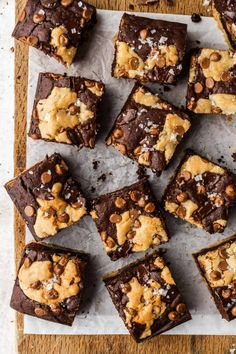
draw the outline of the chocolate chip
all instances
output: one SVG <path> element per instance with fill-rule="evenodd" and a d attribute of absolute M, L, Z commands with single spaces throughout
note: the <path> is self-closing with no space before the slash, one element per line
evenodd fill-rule
<path fill-rule="evenodd" d="M 24 266 L 25 268 L 29 268 L 33 262 L 32 261 L 29 257 L 26 257 L 24 261 Z"/>
<path fill-rule="evenodd" d="M 176 307 L 177 312 L 181 314 L 184 314 L 186 311 L 186 305 L 183 303 L 179 303 Z"/>
<path fill-rule="evenodd" d="M 205 83 L 207 88 L 212 89 L 214 87 L 215 83 L 214 79 L 212 77 L 208 77 L 208 79 L 207 77 Z"/>
<path fill-rule="evenodd" d="M 155 127 L 151 127 L 149 131 L 150 134 L 156 136 L 159 134 L 159 129 Z"/>
<path fill-rule="evenodd" d="M 120 139 L 123 135 L 123 132 L 121 128 L 116 128 L 113 133 L 113 135 L 116 139 Z"/>
<path fill-rule="evenodd" d="M 135 231 L 132 231 L 128 232 L 126 236 L 128 240 L 133 239 L 135 237 L 136 233 Z"/>
<path fill-rule="evenodd" d="M 78 296 L 72 296 L 66 300 L 66 304 L 67 310 L 72 311 L 77 310 L 79 306 L 80 302 L 80 300 Z"/>
<path fill-rule="evenodd" d="M 221 55 L 217 52 L 213 52 L 210 56 L 210 60 L 214 62 L 217 62 L 221 60 Z"/>
<path fill-rule="evenodd" d="M 210 65 L 210 59 L 208 58 L 204 58 L 201 63 L 201 67 L 204 69 L 208 69 Z"/>
<path fill-rule="evenodd" d="M 194 84 L 194 89 L 195 93 L 199 94 L 203 92 L 203 85 L 200 83 L 198 82 Z"/>
<path fill-rule="evenodd" d="M 149 32 L 148 34 L 148 29 L 142 29 L 139 34 L 141 39 L 145 40 L 148 36 Z"/>
<path fill-rule="evenodd" d="M 114 214 L 116 213 L 112 214 L 111 214 L 109 219 L 111 223 L 119 223 L 122 219 L 122 217 L 118 214 Z"/>
<path fill-rule="evenodd" d="M 166 63 L 166 61 L 164 57 L 160 55 L 157 59 L 156 61 L 156 65 L 158 68 L 162 68 L 165 67 Z"/>
<path fill-rule="evenodd" d="M 61 5 L 65 7 L 70 6 L 72 4 L 74 0 L 61 0 Z"/>
<path fill-rule="evenodd" d="M 218 271 L 211 271 L 210 275 L 211 279 L 215 281 L 220 279 L 221 277 L 221 273 Z"/>
<path fill-rule="evenodd" d="M 175 311 L 173 311 L 168 314 L 168 318 L 172 321 L 174 321 L 178 319 L 179 318 L 179 314 Z"/>
<path fill-rule="evenodd" d="M 186 214 L 186 210 L 183 206 L 179 206 L 176 210 L 176 215 L 181 218 L 185 218 Z"/>
<path fill-rule="evenodd" d="M 232 185 L 228 185 L 225 190 L 225 192 L 228 196 L 233 198 L 234 197 L 236 196 L 235 187 Z"/>
<path fill-rule="evenodd" d="M 187 199 L 188 201 L 188 194 L 185 192 L 181 192 L 183 193 L 178 194 L 176 198 L 178 202 L 180 202 L 181 203 L 186 201 Z"/>
<path fill-rule="evenodd" d="M 115 201 L 115 206 L 118 208 L 123 208 L 125 206 L 126 202 L 123 198 L 119 197 L 117 197 Z"/>
<path fill-rule="evenodd" d="M 45 172 L 43 174 L 42 172 L 41 178 L 41 182 L 44 184 L 46 184 L 50 182 L 52 178 L 52 177 L 51 173 Z"/>
<path fill-rule="evenodd" d="M 129 65 L 132 70 L 136 70 L 139 66 L 139 62 L 138 58 L 134 57 L 131 57 L 129 60 Z"/>
<path fill-rule="evenodd" d="M 46 296 L 48 299 L 57 299 L 59 295 L 57 291 L 54 289 L 50 289 L 52 290 L 47 291 Z"/>
<path fill-rule="evenodd" d="M 36 307 L 34 310 L 35 314 L 40 317 L 42 317 L 46 315 L 47 315 L 48 312 L 46 311 L 47 310 L 40 307 Z"/>
<path fill-rule="evenodd" d="M 64 214 L 59 215 L 57 219 L 59 223 L 68 223 L 68 222 L 70 218 L 68 214 L 66 213 L 62 213 Z"/>
<path fill-rule="evenodd" d="M 31 205 L 27 205 L 24 209 L 24 213 L 29 217 L 30 217 L 34 216 L 35 212 L 35 210 Z"/>
<path fill-rule="evenodd" d="M 75 115 L 79 113 L 80 109 L 79 107 L 74 104 L 72 104 L 71 106 L 70 104 L 68 111 L 69 109 L 69 113 L 72 115 Z"/>
<path fill-rule="evenodd" d="M 221 261 L 218 265 L 219 269 L 222 271 L 226 271 L 228 268 L 228 263 L 225 261 Z"/>
<path fill-rule="evenodd" d="M 144 208 L 144 209 L 147 213 L 151 213 L 154 212 L 155 208 L 155 204 L 151 202 L 149 202 Z"/>
<path fill-rule="evenodd" d="M 141 197 L 141 193 L 138 191 L 136 190 L 134 190 L 129 193 L 130 197 L 131 200 L 135 202 L 137 202 L 140 198 Z"/>
<path fill-rule="evenodd" d="M 228 254 L 226 248 L 220 248 L 218 251 L 220 257 L 223 258 L 227 259 L 228 258 Z"/>
<path fill-rule="evenodd" d="M 224 299 L 227 299 L 231 297 L 231 290 L 229 289 L 223 289 L 221 294 Z"/>
<path fill-rule="evenodd" d="M 30 35 L 32 36 L 27 37 L 26 41 L 28 45 L 33 46 L 37 46 L 39 40 L 36 36 Z"/>
<path fill-rule="evenodd" d="M 191 15 L 191 18 L 192 22 L 197 23 L 201 22 L 202 19 L 201 18 L 200 14 L 194 13 Z"/>
<path fill-rule="evenodd" d="M 232 315 L 235 316 L 236 316 L 236 306 L 234 306 L 231 310 Z"/>
<path fill-rule="evenodd" d="M 33 22 L 36 24 L 42 23 L 44 21 L 45 17 L 45 16 L 44 14 L 36 13 L 33 15 Z"/>
<path fill-rule="evenodd" d="M 37 290 L 40 289 L 41 285 L 42 285 L 40 281 L 38 281 L 40 280 L 36 281 L 30 284 L 30 287 Z"/>

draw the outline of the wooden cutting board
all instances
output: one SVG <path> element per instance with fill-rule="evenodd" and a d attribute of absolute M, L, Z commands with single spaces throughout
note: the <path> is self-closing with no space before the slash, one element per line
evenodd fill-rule
<path fill-rule="evenodd" d="M 117 336 L 113 335 L 80 336 L 40 335 L 24 335 L 23 326 L 23 315 L 17 313 L 17 349 L 20 354 L 106 354 L 110 353 L 119 354 L 129 354 L 142 353 L 149 354 L 153 353 L 164 354 L 222 354 L 230 353 L 229 349 L 236 342 L 236 338 L 232 336 L 164 336 L 157 337 L 146 343 L 137 345 L 128 335 L 121 335 Z M 24 170 L 26 161 L 26 128 L 27 94 L 28 58 L 28 50 L 26 46 L 16 42 L 15 45 L 15 132 L 14 155 L 14 170 L 15 176 Z M 146 11 L 154 12 L 175 13 L 191 15 L 194 12 L 201 13 L 205 15 L 210 15 L 202 5 L 202 0 L 173 0 L 174 4 L 171 6 L 169 0 L 160 0 L 160 5 L 153 5 L 138 7 L 132 7 L 131 1 L 125 0 L 89 0 L 90 3 L 102 9 Z M 18 265 L 24 245 L 25 235 L 25 227 L 18 213 L 15 212 L 14 226 L 15 232 L 15 250 L 16 266 Z M 16 18 L 20 14 L 25 4 L 25 0 L 16 0 Z"/>

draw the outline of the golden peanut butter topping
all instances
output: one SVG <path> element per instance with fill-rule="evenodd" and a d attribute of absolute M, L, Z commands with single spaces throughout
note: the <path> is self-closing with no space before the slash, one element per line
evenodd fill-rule
<path fill-rule="evenodd" d="M 67 66 L 71 65 L 76 54 L 77 49 L 74 47 L 69 45 L 69 41 L 67 36 L 68 32 L 66 28 L 62 25 L 54 28 L 51 33 L 51 39 L 50 43 L 56 50 L 56 56 L 60 58 L 63 64 L 66 64 Z"/>

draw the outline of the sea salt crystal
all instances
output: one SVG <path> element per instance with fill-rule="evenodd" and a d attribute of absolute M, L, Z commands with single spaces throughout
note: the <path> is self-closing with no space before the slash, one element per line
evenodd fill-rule
<path fill-rule="evenodd" d="M 72 34 L 75 34 L 76 33 L 76 29 L 74 28 L 72 28 L 71 31 Z"/>
<path fill-rule="evenodd" d="M 152 34 L 156 33 L 156 29 L 153 29 L 150 31 L 151 33 Z"/>
<path fill-rule="evenodd" d="M 159 41 L 159 45 L 163 45 L 167 43 L 165 42 L 169 39 L 167 37 L 163 36 L 161 36 Z"/>
<path fill-rule="evenodd" d="M 174 75 L 175 75 L 175 73 L 173 69 L 172 68 L 169 70 L 169 74 Z"/>
<path fill-rule="evenodd" d="M 203 180 L 202 175 L 203 174 L 198 174 L 200 175 L 196 175 L 194 178 L 195 181 L 198 182 Z"/>
<path fill-rule="evenodd" d="M 80 99 L 78 98 L 76 101 L 75 105 L 78 107 L 80 107 L 81 103 Z"/>
<path fill-rule="evenodd" d="M 33 175 L 33 171 L 29 170 L 31 171 L 27 172 L 31 175 Z"/>
<path fill-rule="evenodd" d="M 170 141 L 175 142 L 177 141 L 177 138 L 178 134 L 176 133 L 172 133 L 170 137 Z"/>
<path fill-rule="evenodd" d="M 45 11 L 42 9 L 41 8 L 38 12 L 39 15 L 45 15 Z"/>

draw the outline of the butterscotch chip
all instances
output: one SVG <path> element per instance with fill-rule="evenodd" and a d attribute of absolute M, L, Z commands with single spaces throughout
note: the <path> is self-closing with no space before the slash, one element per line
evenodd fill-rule
<path fill-rule="evenodd" d="M 47 315 L 47 313 L 46 309 L 44 309 L 40 307 L 36 307 L 34 310 L 35 314 L 40 317 L 42 317 L 46 315 Z"/>
<path fill-rule="evenodd" d="M 174 321 L 178 319 L 179 318 L 179 314 L 175 311 L 171 311 L 168 315 L 168 318 L 172 321 Z"/>
<path fill-rule="evenodd" d="M 145 40 L 148 36 L 148 29 L 144 29 L 142 30 L 141 30 L 139 34 L 141 38 Z"/>
<path fill-rule="evenodd" d="M 204 69 L 208 69 L 210 65 L 210 59 L 208 58 L 204 58 L 201 63 L 202 68 Z"/>
<path fill-rule="evenodd" d="M 139 220 L 135 220 L 134 223 L 134 227 L 136 228 L 140 228 L 141 226 L 141 222 Z"/>
<path fill-rule="evenodd" d="M 36 24 L 42 23 L 44 21 L 45 17 L 45 16 L 44 14 L 36 13 L 33 15 L 33 22 Z"/>
<path fill-rule="evenodd" d="M 166 63 L 166 61 L 164 57 L 163 56 L 159 56 L 156 61 L 156 65 L 158 68 L 162 68 L 165 67 Z"/>
<path fill-rule="evenodd" d="M 122 197 L 117 197 L 115 201 L 115 204 L 117 208 L 123 208 L 124 207 L 126 203 L 125 199 L 121 198 Z"/>
<path fill-rule="evenodd" d="M 221 273 L 218 271 L 212 271 L 210 274 L 211 279 L 215 281 L 220 279 L 221 277 Z"/>
<path fill-rule="evenodd" d="M 197 186 L 197 193 L 200 194 L 204 194 L 206 191 L 205 187 L 203 187 L 205 186 L 201 184 Z"/>
<path fill-rule="evenodd" d="M 129 193 L 129 194 L 132 201 L 137 202 L 140 198 L 140 193 L 141 192 L 137 191 L 134 190 Z"/>
<path fill-rule="evenodd" d="M 51 304 L 50 307 L 51 311 L 57 314 L 59 314 L 61 311 L 61 306 L 58 304 Z"/>
<path fill-rule="evenodd" d="M 125 293 L 127 293 L 131 291 L 131 287 L 129 283 L 125 283 L 122 287 L 122 291 Z"/>
<path fill-rule="evenodd" d="M 117 139 L 121 138 L 123 136 L 123 132 L 121 128 L 119 128 L 115 129 L 115 131 L 113 132 L 113 136 Z"/>
<path fill-rule="evenodd" d="M 223 72 L 221 76 L 221 80 L 226 82 L 231 80 L 231 74 L 229 72 L 225 71 L 226 72 Z"/>
<path fill-rule="evenodd" d="M 116 143 L 116 145 L 115 145 L 118 150 L 124 155 L 126 154 L 126 148 L 124 144 Z"/>
<path fill-rule="evenodd" d="M 31 283 L 30 287 L 34 289 L 40 289 L 40 288 L 42 284 L 40 281 L 36 281 L 32 283 Z"/>
<path fill-rule="evenodd" d="M 64 271 L 64 267 L 62 265 L 58 264 L 56 264 L 53 269 L 55 274 L 57 275 L 61 275 Z"/>
<path fill-rule="evenodd" d="M 129 64 L 129 65 L 132 70 L 136 70 L 137 69 L 139 65 L 139 61 L 136 57 L 132 57 L 131 59 L 130 57 Z"/>
<path fill-rule="evenodd" d="M 221 56 L 220 53 L 216 52 L 213 52 L 210 56 L 210 60 L 214 62 L 217 62 L 221 60 Z"/>
<path fill-rule="evenodd" d="M 144 197 L 141 197 L 138 201 L 138 206 L 144 208 L 146 204 L 146 201 Z"/>
<path fill-rule="evenodd" d="M 185 133 L 185 131 L 183 127 L 181 126 L 176 126 L 175 131 L 178 135 L 183 136 Z"/>
<path fill-rule="evenodd" d="M 91 11 L 88 9 L 84 9 L 82 14 L 83 18 L 87 19 L 87 20 L 91 18 Z"/>
<path fill-rule="evenodd" d="M 80 109 L 79 107 L 73 104 L 69 106 L 69 112 L 71 115 L 75 115 L 79 113 Z"/>
<path fill-rule="evenodd" d="M 176 198 L 178 202 L 182 203 L 183 202 L 187 200 L 188 200 L 188 194 L 185 192 L 181 192 L 183 193 L 178 194 Z"/>
<path fill-rule="evenodd" d="M 113 240 L 109 239 L 107 239 L 106 243 L 108 247 L 112 249 L 115 245 L 115 242 Z"/>
<path fill-rule="evenodd" d="M 150 134 L 155 136 L 159 134 L 159 129 L 154 127 L 151 127 L 149 131 Z"/>
<path fill-rule="evenodd" d="M 214 202 L 217 206 L 221 206 L 225 204 L 225 203 L 224 199 L 220 197 L 216 197 L 214 201 Z"/>
<path fill-rule="evenodd" d="M 101 234 L 101 238 L 103 242 L 105 242 L 107 238 L 107 236 L 106 232 L 102 232 Z"/>
<path fill-rule="evenodd" d="M 47 172 L 43 172 L 41 176 L 41 181 L 44 185 L 45 184 L 49 183 L 52 179 L 52 174 Z"/>
<path fill-rule="evenodd" d="M 150 202 L 144 207 L 144 209 L 147 213 L 151 213 L 154 212 L 155 208 L 155 204 Z"/>
<path fill-rule="evenodd" d="M 214 87 L 215 83 L 214 79 L 210 77 L 208 77 L 205 82 L 207 88 L 212 89 Z"/>
<path fill-rule="evenodd" d="M 131 209 L 129 213 L 130 214 L 130 218 L 132 219 L 136 219 L 139 215 L 139 213 L 137 209 Z"/>
<path fill-rule="evenodd" d="M 33 208 L 31 205 L 27 205 L 24 209 L 25 214 L 29 217 L 30 217 L 34 216 L 35 212 L 34 206 Z"/>
<path fill-rule="evenodd" d="M 185 304 L 183 303 L 179 303 L 176 307 L 176 311 L 181 314 L 184 314 L 185 313 L 187 309 Z"/>
<path fill-rule="evenodd" d="M 222 226 L 218 223 L 213 223 L 213 228 L 214 232 L 219 232 L 222 228 Z"/>
<path fill-rule="evenodd" d="M 176 215 L 180 217 L 181 218 L 185 218 L 186 214 L 186 210 L 183 206 L 179 206 L 176 210 Z"/>
<path fill-rule="evenodd" d="M 139 147 L 135 148 L 134 153 L 136 155 L 141 155 L 142 151 L 142 147 L 141 146 L 137 146 Z"/>
<path fill-rule="evenodd" d="M 122 219 L 122 217 L 118 214 L 114 214 L 116 213 L 112 214 L 111 214 L 109 219 L 111 223 L 119 223 Z"/>
<path fill-rule="evenodd" d="M 68 262 L 68 258 L 64 256 L 62 257 L 61 257 L 58 263 L 62 266 L 65 267 Z"/>
<path fill-rule="evenodd" d="M 231 290 L 229 289 L 223 289 L 221 295 L 222 293 L 222 297 L 225 299 L 227 299 L 231 297 Z"/>
<path fill-rule="evenodd" d="M 219 248 L 218 252 L 220 257 L 223 258 L 227 259 L 228 257 L 227 249 L 225 248 Z"/>
<path fill-rule="evenodd" d="M 37 45 L 39 41 L 38 37 L 32 35 L 28 37 L 27 37 L 26 41 L 28 45 L 33 46 L 37 46 Z"/>
<path fill-rule="evenodd" d="M 62 213 L 64 214 L 59 215 L 57 219 L 58 219 L 58 222 L 63 223 L 68 223 L 70 218 L 68 214 L 66 213 Z"/>
<path fill-rule="evenodd" d="M 129 240 L 132 239 L 133 239 L 136 234 L 136 232 L 135 231 L 131 231 L 129 232 L 128 232 L 126 236 L 128 240 L 129 238 Z"/>
<path fill-rule="evenodd" d="M 203 85 L 202 84 L 198 82 L 199 83 L 195 83 L 194 88 L 195 92 L 198 94 L 202 93 L 203 91 Z"/>
<path fill-rule="evenodd" d="M 75 202 L 71 204 L 72 208 L 77 209 L 81 208 L 83 205 L 81 202 L 77 201 L 78 202 Z"/>
<path fill-rule="evenodd" d="M 182 179 L 187 182 L 188 181 L 192 178 L 192 176 L 190 172 L 188 171 L 183 171 L 180 175 L 180 177 L 178 178 Z"/>
<path fill-rule="evenodd" d="M 219 269 L 222 271 L 224 271 L 228 269 L 228 263 L 225 261 L 221 261 L 218 265 Z"/>
<path fill-rule="evenodd" d="M 59 175 L 63 175 L 65 172 L 65 170 L 63 166 L 58 164 L 56 164 L 55 167 L 55 172 Z"/>
<path fill-rule="evenodd" d="M 74 0 L 61 0 L 61 5 L 66 7 L 71 5 Z"/>
<path fill-rule="evenodd" d="M 26 257 L 24 261 L 24 267 L 29 268 L 31 266 L 32 262 L 30 258 L 28 257 Z"/>
<path fill-rule="evenodd" d="M 236 316 L 236 306 L 234 306 L 231 310 L 232 315 L 235 316 Z"/>
<path fill-rule="evenodd" d="M 27 11 L 23 10 L 19 18 L 19 22 L 23 22 L 26 16 L 26 12 Z"/>
<path fill-rule="evenodd" d="M 228 185 L 225 190 L 225 193 L 230 197 L 234 197 L 236 196 L 235 187 L 232 185 Z"/>

